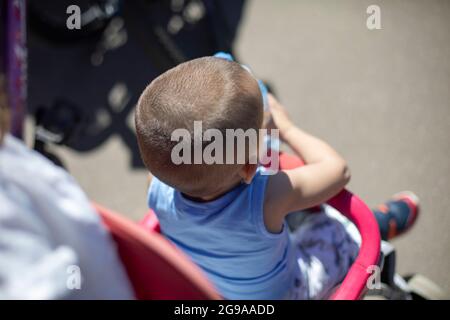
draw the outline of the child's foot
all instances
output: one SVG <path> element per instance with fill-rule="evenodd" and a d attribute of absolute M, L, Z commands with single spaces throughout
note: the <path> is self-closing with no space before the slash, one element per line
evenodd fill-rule
<path fill-rule="evenodd" d="M 373 211 L 379 225 L 381 236 L 383 240 L 390 240 L 396 236 L 404 233 L 411 228 L 416 220 L 419 213 L 419 198 L 413 193 L 409 191 L 404 191 L 394 195 L 390 201 L 380 205 Z"/>

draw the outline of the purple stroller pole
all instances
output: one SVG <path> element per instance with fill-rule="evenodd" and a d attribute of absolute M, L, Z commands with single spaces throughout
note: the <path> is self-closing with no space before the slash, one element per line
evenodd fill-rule
<path fill-rule="evenodd" d="M 15 136 L 21 138 L 23 133 L 23 123 L 26 110 L 26 105 L 27 89 L 26 84 L 27 76 L 27 59 L 26 36 L 26 0 L 0 0 L 0 30 L 1 34 L 0 39 L 3 43 L 0 44 L 1 52 L 0 57 L 2 58 L 0 62 L 2 65 L 1 69 L 5 71 L 6 75 L 6 90 L 8 99 L 7 104 L 9 106 L 11 115 L 11 133 Z"/>

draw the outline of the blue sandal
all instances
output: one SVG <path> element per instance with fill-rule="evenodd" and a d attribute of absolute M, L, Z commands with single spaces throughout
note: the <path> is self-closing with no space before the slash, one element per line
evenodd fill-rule
<path fill-rule="evenodd" d="M 383 240 L 389 240 L 399 235 L 404 233 L 411 228 L 417 219 L 419 212 L 419 198 L 413 193 L 409 191 L 405 191 L 394 195 L 390 201 L 380 205 L 373 211 L 379 225 L 381 236 Z"/>

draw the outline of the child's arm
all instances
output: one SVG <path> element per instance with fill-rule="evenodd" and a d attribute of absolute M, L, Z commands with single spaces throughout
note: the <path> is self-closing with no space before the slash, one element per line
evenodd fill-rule
<path fill-rule="evenodd" d="M 280 138 L 290 146 L 304 161 L 306 165 L 295 169 L 281 171 L 269 178 L 265 195 L 264 210 L 264 219 L 267 229 L 272 232 L 280 232 L 284 219 L 288 213 L 311 207 L 324 202 L 340 191 L 350 181 L 350 174 L 345 161 L 336 151 L 323 141 L 299 129 L 293 124 L 284 108 L 273 96 L 269 96 L 269 103 L 272 115 L 273 125 L 280 130 Z"/>

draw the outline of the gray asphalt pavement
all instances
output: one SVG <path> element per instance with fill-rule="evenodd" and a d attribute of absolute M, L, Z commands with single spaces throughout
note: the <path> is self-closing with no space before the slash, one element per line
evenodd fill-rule
<path fill-rule="evenodd" d="M 348 0 L 342 1 L 254 0 L 249 2 L 242 24 L 237 45 L 237 52 L 241 60 L 250 65 L 258 76 L 271 82 L 298 125 L 327 141 L 346 157 L 352 171 L 352 179 L 349 188 L 373 206 L 383 201 L 396 192 L 407 189 L 415 191 L 422 199 L 421 216 L 413 230 L 393 242 L 397 249 L 398 269 L 401 274 L 419 272 L 429 277 L 450 292 L 450 196 L 450 47 L 450 0 L 398 0 L 384 1 Z M 131 170 L 121 140 L 113 137 L 103 146 L 88 154 L 79 154 L 69 150 L 58 150 L 71 171 L 91 198 L 134 219 L 142 217 L 146 210 L 146 174 L 144 170 Z M 381 7 L 381 30 L 368 30 L 366 26 L 366 7 L 375 3 Z"/>

